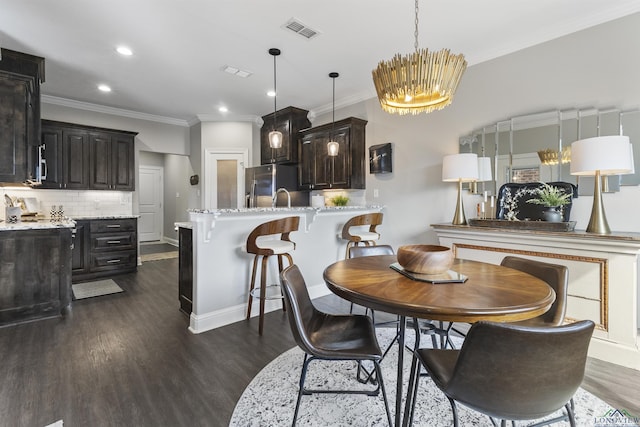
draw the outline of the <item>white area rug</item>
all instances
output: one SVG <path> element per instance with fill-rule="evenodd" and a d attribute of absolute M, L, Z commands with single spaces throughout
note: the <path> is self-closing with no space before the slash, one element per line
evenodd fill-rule
<path fill-rule="evenodd" d="M 124 290 L 117 285 L 112 279 L 104 279 L 106 280 L 101 280 L 76 284 L 72 285 L 72 288 L 75 300 L 111 294 L 115 293 L 124 292 Z"/>
<path fill-rule="evenodd" d="M 297 396 L 299 379 L 303 360 L 303 352 L 296 346 L 276 358 L 256 376 L 245 390 L 236 405 L 230 423 L 232 427 L 291 426 Z M 302 397 L 297 426 L 386 426 L 387 422 L 382 397 L 336 394 L 318 394 Z M 414 426 L 429 427 L 448 427 L 453 425 L 451 408 L 447 399 L 428 377 L 422 377 L 415 411 Z M 335 362 L 315 361 L 310 363 L 306 383 L 307 388 L 360 388 L 366 387 L 355 381 L 356 367 L 355 362 Z M 574 397 L 577 426 L 593 426 L 595 417 L 603 416 L 612 407 L 583 389 L 579 389 Z M 399 346 L 395 345 L 381 364 L 391 412 L 394 418 L 395 403 L 397 352 Z M 488 417 L 459 405 L 460 426 L 493 426 Z M 381 348 L 385 348 L 395 335 L 395 329 L 378 329 L 378 337 Z M 406 352 L 404 368 L 405 372 L 404 401 L 411 360 L 410 353 Z M 422 339 L 423 346 L 430 345 L 431 339 Z M 569 422 L 561 422 L 555 426 L 568 426 Z"/>

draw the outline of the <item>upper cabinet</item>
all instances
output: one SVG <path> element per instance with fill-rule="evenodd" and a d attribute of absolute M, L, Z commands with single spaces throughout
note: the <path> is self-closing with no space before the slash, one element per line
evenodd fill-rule
<path fill-rule="evenodd" d="M 133 191 L 135 187 L 134 141 L 136 133 L 76 125 L 74 124 L 42 120 L 43 155 L 46 165 L 46 178 L 43 178 L 42 188 L 111 190 Z"/>
<path fill-rule="evenodd" d="M 7 183 L 22 183 L 29 180 L 37 180 L 38 152 L 40 137 L 40 83 L 44 81 L 44 62 L 43 58 L 1 48 L 0 73 L 0 182 Z"/>
<path fill-rule="evenodd" d="M 261 164 L 277 163 L 288 164 L 294 164 L 298 162 L 298 134 L 300 130 L 305 129 L 311 126 L 311 122 L 307 119 L 308 111 L 293 107 L 288 107 L 275 112 L 275 120 L 273 113 L 262 117 L 264 123 L 261 129 Z M 276 149 L 272 149 L 269 145 L 268 135 L 274 128 L 283 134 L 282 148 Z"/>
<path fill-rule="evenodd" d="M 351 117 L 343 120 L 304 130 L 300 133 L 299 146 L 299 190 L 348 189 L 365 189 L 365 128 L 367 121 Z M 329 156 L 327 145 L 330 140 L 336 141 L 339 145 L 338 156 Z"/>

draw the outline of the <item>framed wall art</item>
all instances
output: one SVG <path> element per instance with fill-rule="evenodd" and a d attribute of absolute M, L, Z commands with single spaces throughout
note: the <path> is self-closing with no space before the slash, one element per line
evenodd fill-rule
<path fill-rule="evenodd" d="M 370 172 L 371 174 L 388 173 L 392 173 L 392 144 L 390 143 L 369 146 L 369 158 Z"/>

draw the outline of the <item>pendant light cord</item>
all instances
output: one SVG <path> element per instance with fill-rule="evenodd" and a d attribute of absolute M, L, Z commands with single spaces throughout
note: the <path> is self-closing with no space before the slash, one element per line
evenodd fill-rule
<path fill-rule="evenodd" d="M 332 111 L 332 127 L 331 138 L 335 137 L 334 136 L 335 128 L 334 130 L 335 124 L 335 77 L 332 78 L 333 82 L 333 92 Z"/>
<path fill-rule="evenodd" d="M 414 33 L 415 41 L 414 45 L 416 52 L 419 50 L 418 39 L 418 24 L 419 26 L 418 13 L 419 9 L 418 0 L 415 0 L 415 29 Z"/>
<path fill-rule="evenodd" d="M 276 74 L 276 62 L 277 54 L 273 54 L 274 62 L 274 119 L 273 128 L 274 132 L 276 130 L 277 116 L 277 88 L 276 83 L 277 85 Z"/>

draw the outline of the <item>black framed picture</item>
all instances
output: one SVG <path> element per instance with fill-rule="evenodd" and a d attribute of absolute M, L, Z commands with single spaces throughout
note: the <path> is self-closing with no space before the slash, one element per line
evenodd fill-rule
<path fill-rule="evenodd" d="M 392 173 L 392 144 L 390 143 L 369 146 L 369 158 L 370 172 L 371 174 L 386 173 Z"/>

